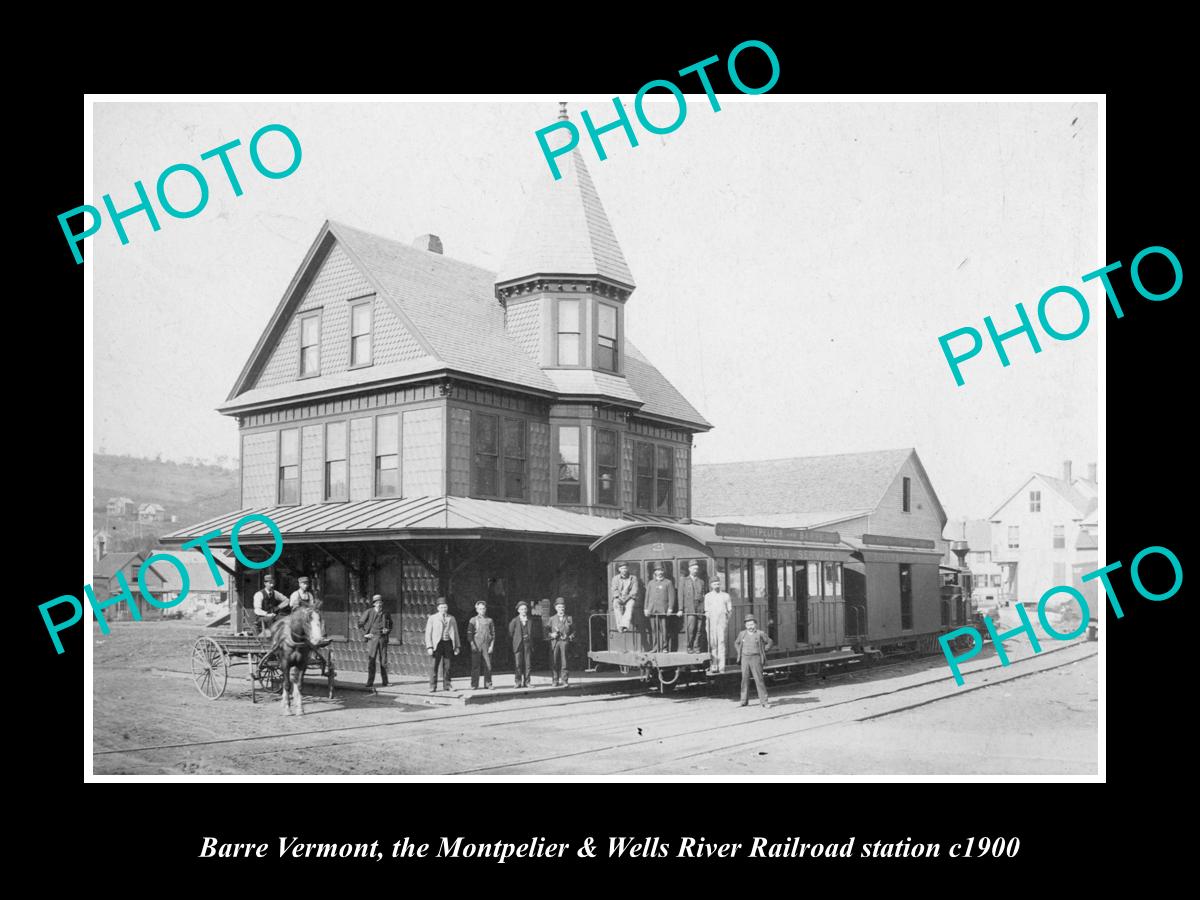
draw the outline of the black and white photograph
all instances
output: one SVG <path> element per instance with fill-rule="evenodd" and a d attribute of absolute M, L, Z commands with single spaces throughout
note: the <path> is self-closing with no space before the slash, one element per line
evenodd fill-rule
<path fill-rule="evenodd" d="M 405 780 L 807 780 L 1009 778 L 1103 782 L 1105 590 L 1103 339 L 1107 310 L 1103 199 L 1104 95 L 851 97 L 705 91 L 680 79 L 685 94 L 521 96 L 189 99 L 100 95 L 91 106 L 89 211 L 64 222 L 64 256 L 83 250 L 91 306 L 90 511 L 92 600 L 82 603 L 90 714 L 89 781 L 378 777 Z M 1154 251 L 1132 265 L 1150 294 L 1170 291 L 1173 256 Z M 1140 563 L 1154 591 L 1170 588 L 1170 564 L 1160 556 Z M 1122 281 L 1122 303 L 1146 303 Z"/>

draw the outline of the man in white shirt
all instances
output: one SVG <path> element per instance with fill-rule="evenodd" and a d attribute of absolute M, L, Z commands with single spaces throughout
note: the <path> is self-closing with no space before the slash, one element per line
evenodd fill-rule
<path fill-rule="evenodd" d="M 253 598 L 253 609 L 261 633 L 269 632 L 272 624 L 280 612 L 287 612 L 288 597 L 276 590 L 274 576 L 268 573 L 264 577 L 262 590 L 256 592 Z"/>
<path fill-rule="evenodd" d="M 726 657 L 726 635 L 728 620 L 732 610 L 732 602 L 730 594 L 721 590 L 721 583 L 719 577 L 713 577 L 710 582 L 711 590 L 704 596 L 704 609 L 709 651 L 711 655 L 710 672 L 717 674 L 722 673 Z"/>

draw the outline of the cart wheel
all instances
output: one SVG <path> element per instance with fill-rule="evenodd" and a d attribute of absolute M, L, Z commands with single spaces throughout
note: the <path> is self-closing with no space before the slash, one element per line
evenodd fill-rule
<path fill-rule="evenodd" d="M 272 658 L 262 665 L 260 680 L 264 691 L 277 695 L 281 692 L 283 685 L 283 675 L 275 657 L 273 655 Z"/>
<path fill-rule="evenodd" d="M 219 698 L 224 692 L 228 676 L 228 658 L 219 643 L 208 637 L 201 637 L 195 642 L 191 658 L 191 667 L 194 683 L 201 694 L 211 700 Z"/>

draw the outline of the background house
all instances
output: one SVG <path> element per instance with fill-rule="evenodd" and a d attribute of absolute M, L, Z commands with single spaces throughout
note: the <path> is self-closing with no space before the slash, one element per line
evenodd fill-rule
<path fill-rule="evenodd" d="M 120 573 L 134 598 L 137 608 L 143 619 L 160 617 L 164 611 L 146 601 L 139 589 L 138 577 L 140 568 L 150 552 L 117 552 L 109 553 L 94 563 L 91 585 L 98 602 L 124 594 L 116 573 Z M 142 583 L 147 591 L 156 599 L 161 600 L 166 582 L 166 573 L 171 565 L 156 562 L 147 567 Z M 121 602 L 108 607 L 103 612 L 106 621 L 117 621 L 132 618 L 128 602 Z"/>
<path fill-rule="evenodd" d="M 1033 474 L 989 516 L 992 538 L 993 562 L 1000 567 L 1003 597 L 1016 599 L 1025 604 L 1036 604 L 1047 589 L 1065 584 L 1082 591 L 1094 612 L 1095 582 L 1083 584 L 1079 576 L 1094 569 L 1097 553 L 1096 540 L 1098 533 L 1097 506 L 1098 485 L 1095 479 L 1095 466 L 1089 467 L 1088 478 L 1072 478 L 1072 464 L 1068 461 L 1063 464 L 1062 478 L 1038 473 Z"/>
<path fill-rule="evenodd" d="M 138 506 L 138 518 L 141 523 L 148 523 L 161 522 L 166 520 L 165 510 L 163 506 L 156 503 L 144 503 Z"/>
<path fill-rule="evenodd" d="M 221 568 L 222 584 L 217 584 L 207 560 L 202 552 L 174 550 L 170 553 L 181 561 L 188 574 L 188 591 L 183 601 L 166 612 L 173 614 L 177 613 L 186 618 L 209 619 L 224 615 L 228 612 L 230 572 Z M 179 596 L 183 586 L 183 578 L 179 569 L 171 564 L 156 565 L 161 572 L 163 579 L 161 600 L 172 601 Z M 214 559 L 224 563 L 230 571 L 235 567 L 235 561 L 231 553 L 219 550 L 213 550 Z"/>
<path fill-rule="evenodd" d="M 137 507 L 134 501 L 127 497 L 122 496 L 120 497 L 113 497 L 108 500 L 106 506 L 106 511 L 109 516 L 123 517 L 129 515 L 133 515 L 136 511 Z"/>

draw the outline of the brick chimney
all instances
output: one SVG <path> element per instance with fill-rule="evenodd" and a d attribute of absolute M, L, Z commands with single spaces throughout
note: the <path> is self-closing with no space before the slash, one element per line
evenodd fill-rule
<path fill-rule="evenodd" d="M 439 254 L 443 254 L 443 247 L 441 239 L 437 235 L 431 234 L 425 234 L 416 238 L 413 242 L 413 246 L 420 249 Z"/>
<path fill-rule="evenodd" d="M 1063 464 L 1063 480 L 1070 484 L 1072 480 L 1072 464 L 1070 460 L 1066 460 Z"/>
<path fill-rule="evenodd" d="M 1098 483 L 1097 470 L 1097 463 L 1090 463 L 1088 466 L 1088 480 L 1094 483 Z"/>

